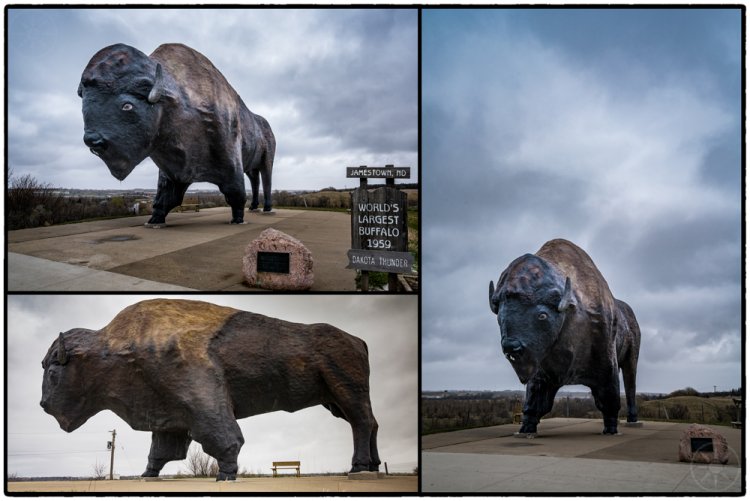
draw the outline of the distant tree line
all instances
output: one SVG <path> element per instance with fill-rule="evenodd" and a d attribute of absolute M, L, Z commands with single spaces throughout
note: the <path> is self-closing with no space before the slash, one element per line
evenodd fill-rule
<path fill-rule="evenodd" d="M 133 196 L 99 197 L 88 197 L 78 196 L 66 197 L 49 184 L 40 182 L 30 175 L 25 175 L 17 177 L 10 175 L 8 179 L 8 188 L 6 198 L 6 225 L 9 230 L 46 226 L 90 219 L 127 216 L 134 215 L 134 208 L 137 198 Z"/>
<path fill-rule="evenodd" d="M 470 395 L 452 395 L 441 398 L 422 398 L 422 433 L 427 434 L 461 429 L 499 425 L 513 423 L 513 414 L 521 412 L 523 401 L 518 397 L 494 396 L 488 391 L 485 395 L 474 393 Z M 666 395 L 640 394 L 636 396 L 640 419 L 692 422 L 721 425 L 728 425 L 739 419 L 738 411 L 731 398 L 740 396 L 740 389 L 733 389 L 727 392 L 707 393 L 702 394 L 691 388 L 685 388 Z M 601 419 L 601 412 L 597 409 L 592 397 L 571 397 L 563 395 L 557 398 L 550 413 L 545 418 L 561 417 Z M 621 420 L 626 419 L 627 409 L 625 400 L 622 396 L 620 415 Z"/>
<path fill-rule="evenodd" d="M 8 173 L 8 188 L 6 198 L 6 225 L 9 230 L 47 226 L 85 220 L 150 214 L 151 208 L 150 203 L 137 203 L 145 198 L 142 194 L 126 194 L 111 196 L 65 196 L 61 190 L 39 181 L 30 175 L 14 176 L 11 169 Z M 351 209 L 351 197 L 347 190 L 331 188 L 316 192 L 304 192 L 274 191 L 273 196 L 273 205 L 280 207 L 299 207 L 333 209 Z M 226 207 L 228 205 L 223 195 L 218 193 L 187 194 L 182 204 L 197 204 L 202 208 Z M 409 206 L 418 207 L 418 196 L 414 193 L 409 195 Z M 261 193 L 260 199 L 262 205 L 264 197 Z M 407 187 L 412 185 L 399 185 L 399 187 Z"/>
<path fill-rule="evenodd" d="M 442 431 L 447 431 L 477 427 L 491 426 L 511 423 L 513 419 L 512 413 L 513 403 L 508 399 L 474 399 L 452 398 L 442 398 L 440 399 L 422 399 L 422 433 L 427 434 Z"/>

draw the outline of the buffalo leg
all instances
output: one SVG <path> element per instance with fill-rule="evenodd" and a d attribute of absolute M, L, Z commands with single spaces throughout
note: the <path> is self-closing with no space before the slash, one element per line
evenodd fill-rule
<path fill-rule="evenodd" d="M 152 432 L 152 442 L 148 459 L 148 464 L 146 470 L 141 476 L 144 477 L 157 477 L 165 464 L 170 461 L 175 460 L 181 460 L 186 458 L 191 439 L 187 431 L 179 432 Z"/>
<path fill-rule="evenodd" d="M 216 481 L 229 480 L 235 480 L 238 469 L 237 458 L 244 441 L 241 431 L 233 415 L 228 412 L 221 415 L 211 415 L 211 411 L 206 411 L 198 420 L 192 430 L 193 439 L 201 444 L 204 451 L 217 460 L 219 471 Z"/>
<path fill-rule="evenodd" d="M 259 195 L 260 173 L 259 169 L 251 169 L 247 174 L 250 181 L 252 194 L 252 199 L 250 207 L 250 210 L 254 210 L 258 208 L 259 204 Z"/>
<path fill-rule="evenodd" d="M 608 382 L 604 381 L 601 385 L 591 389 L 596 407 L 602 412 L 604 424 L 603 434 L 617 435 L 618 431 L 618 416 L 620 408 L 619 381 L 619 374 L 615 372 L 614 377 Z"/>
<path fill-rule="evenodd" d="M 379 471 L 379 466 L 381 462 L 379 456 L 377 445 L 377 435 L 379 427 L 377 421 L 373 418 L 374 424 L 371 431 L 369 448 L 370 452 L 370 458 L 369 471 Z"/>
<path fill-rule="evenodd" d="M 378 424 L 372 412 L 369 397 L 363 396 L 364 401 L 359 407 L 352 418 L 349 422 L 352 428 L 354 449 L 351 472 L 368 471 L 378 471 L 380 462 L 379 455 L 377 449 L 377 438 Z"/>
<path fill-rule="evenodd" d="M 246 201 L 246 196 L 244 182 L 244 178 L 240 176 L 239 182 L 235 181 L 220 185 L 219 188 L 232 210 L 232 215 L 231 224 L 242 224 L 244 221 L 244 208 Z"/>
<path fill-rule="evenodd" d="M 521 434 L 535 434 L 537 431 L 537 426 L 541 418 L 552 410 L 555 396 L 560 387 L 540 378 L 535 378 L 527 383 L 526 392 L 526 399 L 523 410 L 523 416 L 522 425 L 518 433 Z"/>
<path fill-rule="evenodd" d="M 263 189 L 264 197 L 264 212 L 268 212 L 272 210 L 272 188 L 271 190 L 272 182 L 272 169 L 268 162 L 263 162 L 267 164 L 265 168 L 261 173 Z"/>
<path fill-rule="evenodd" d="M 363 395 L 364 402 L 351 411 L 347 416 L 347 420 L 350 424 L 352 429 L 354 450 L 352 458 L 352 467 L 350 472 L 371 471 L 378 471 L 380 462 L 379 456 L 377 450 L 377 435 L 378 425 L 371 410 L 369 398 Z"/>
<path fill-rule="evenodd" d="M 336 389 L 334 396 L 335 402 L 323 404 L 336 417 L 343 418 L 351 425 L 354 450 L 352 458 L 352 467 L 350 472 L 373 471 L 379 471 L 380 460 L 377 445 L 378 424 L 373 414 L 368 391 L 366 389 L 356 390 L 351 390 L 351 381 L 347 384 L 334 384 L 328 387 Z"/>
<path fill-rule="evenodd" d="M 626 398 L 627 408 L 627 422 L 638 422 L 638 412 L 636 400 L 636 367 L 624 366 L 622 369 Z"/>
<path fill-rule="evenodd" d="M 181 205 L 186 191 L 191 183 L 180 183 L 172 181 L 160 171 L 158 179 L 157 192 L 153 206 L 152 215 L 146 225 L 161 225 L 165 223 L 165 219 L 168 213 L 177 206 Z"/>

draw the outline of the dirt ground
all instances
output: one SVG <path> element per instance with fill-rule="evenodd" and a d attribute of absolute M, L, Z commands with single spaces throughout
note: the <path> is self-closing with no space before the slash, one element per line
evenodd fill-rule
<path fill-rule="evenodd" d="M 250 492 L 265 493 L 292 492 L 393 493 L 416 493 L 418 488 L 418 476 L 389 476 L 375 480 L 350 480 L 346 477 L 307 477 L 281 476 L 274 478 L 242 478 L 233 482 L 218 482 L 207 479 L 167 479 L 156 481 L 134 480 L 13 482 L 6 483 L 6 491 L 11 494 L 16 493 L 75 493 L 164 493 L 171 492 L 194 493 Z"/>

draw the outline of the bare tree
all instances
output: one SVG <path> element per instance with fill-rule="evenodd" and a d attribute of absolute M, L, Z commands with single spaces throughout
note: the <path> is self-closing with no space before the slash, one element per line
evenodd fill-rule
<path fill-rule="evenodd" d="M 188 473 L 196 477 L 214 477 L 218 475 L 219 469 L 217 461 L 203 451 L 201 445 L 196 442 L 194 442 L 191 446 L 186 459 L 185 458 L 185 463 Z"/>
<path fill-rule="evenodd" d="M 93 467 L 93 480 L 101 480 L 105 479 L 105 474 L 106 468 L 105 464 L 101 463 L 97 459 Z"/>

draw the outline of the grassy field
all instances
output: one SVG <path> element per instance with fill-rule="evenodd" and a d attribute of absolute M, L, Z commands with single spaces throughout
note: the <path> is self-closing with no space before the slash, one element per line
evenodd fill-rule
<path fill-rule="evenodd" d="M 639 416 L 645 419 L 657 420 L 686 421 L 709 424 L 722 424 L 727 425 L 737 420 L 737 411 L 731 397 L 725 397 L 676 396 L 663 399 L 639 402 Z"/>

